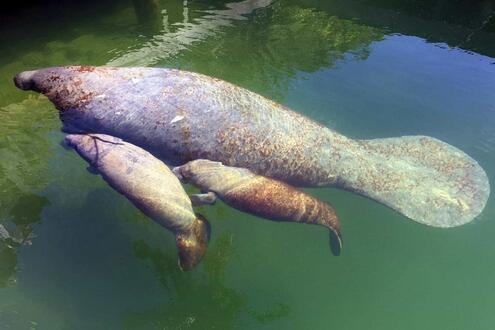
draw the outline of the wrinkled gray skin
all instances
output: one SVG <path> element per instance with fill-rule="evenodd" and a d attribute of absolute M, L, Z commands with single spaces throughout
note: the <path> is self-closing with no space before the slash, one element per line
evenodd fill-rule
<path fill-rule="evenodd" d="M 179 254 L 179 265 L 186 270 L 193 268 L 201 259 L 206 250 L 209 237 L 209 225 L 207 221 L 195 215 L 190 200 L 178 179 L 165 164 L 144 150 L 115 137 L 101 134 L 76 135 L 72 134 L 65 137 L 65 144 L 75 149 L 81 157 L 85 159 L 95 171 L 101 174 L 104 180 L 112 187 L 128 199 L 145 214 L 161 225 L 173 232 L 176 237 Z"/>
<path fill-rule="evenodd" d="M 490 190 L 486 174 L 477 162 L 458 149 L 431 137 L 415 136 L 370 140 L 352 140 L 266 98 L 221 80 L 194 73 L 170 69 L 146 68 L 73 67 L 50 68 L 19 73 L 14 79 L 18 88 L 42 92 L 57 106 L 66 132 L 96 132 L 116 136 L 145 149 L 171 164 L 180 165 L 190 160 L 202 158 L 221 162 L 226 165 L 247 168 L 256 173 L 281 180 L 296 186 L 335 186 L 355 192 L 380 202 L 421 223 L 439 227 L 451 227 L 469 222 L 482 211 L 487 201 Z"/>

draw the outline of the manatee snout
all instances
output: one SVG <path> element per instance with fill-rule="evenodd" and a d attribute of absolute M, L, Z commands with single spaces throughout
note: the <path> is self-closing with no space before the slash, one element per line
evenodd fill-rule
<path fill-rule="evenodd" d="M 196 159 L 180 166 L 175 167 L 171 170 L 179 180 L 185 182 L 194 181 L 198 174 L 198 173 L 202 173 L 206 171 L 211 173 L 215 173 L 215 170 L 224 168 L 223 167 L 222 163 L 214 161 L 202 159 Z"/>
<path fill-rule="evenodd" d="M 70 134 L 66 136 L 62 142 L 64 145 L 64 146 L 73 148 L 81 144 L 84 138 L 86 138 L 88 137 L 84 135 Z"/>
<path fill-rule="evenodd" d="M 35 90 L 36 88 L 34 78 L 35 74 L 39 71 L 36 70 L 32 70 L 34 71 L 24 71 L 19 73 L 15 75 L 13 79 L 16 86 L 18 88 L 22 90 Z"/>
<path fill-rule="evenodd" d="M 97 143 L 93 140 L 96 138 L 90 135 L 68 134 L 64 139 L 62 143 L 67 147 L 75 149 L 79 153 L 83 155 L 86 160 L 94 158 L 99 149 L 107 147 L 105 144 L 99 144 L 99 148 L 96 147 Z"/>

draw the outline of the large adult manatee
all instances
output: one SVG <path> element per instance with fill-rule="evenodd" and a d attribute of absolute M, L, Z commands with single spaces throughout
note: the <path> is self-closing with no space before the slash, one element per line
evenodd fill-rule
<path fill-rule="evenodd" d="M 190 199 L 177 178 L 167 166 L 148 152 L 140 148 L 115 137 L 102 134 L 70 134 L 65 139 L 66 145 L 75 149 L 82 158 L 86 160 L 95 171 L 100 174 L 107 183 L 133 203 L 138 209 L 158 223 L 174 233 L 178 250 L 180 267 L 184 270 L 189 270 L 199 263 L 206 251 L 210 235 L 210 226 L 207 220 L 193 211 Z"/>
<path fill-rule="evenodd" d="M 434 138 L 423 136 L 413 136 L 368 140 L 353 140 L 323 126 L 283 106 L 254 93 L 224 81 L 195 73 L 172 69 L 150 68 L 126 68 L 72 66 L 49 68 L 19 73 L 14 79 L 17 86 L 25 90 L 32 90 L 45 94 L 59 110 L 66 132 L 98 132 L 120 137 L 151 152 L 169 163 L 178 165 L 199 158 L 219 161 L 228 166 L 245 167 L 259 174 L 275 178 L 297 186 L 335 186 L 355 192 L 380 202 L 421 223 L 439 227 L 450 227 L 469 222 L 483 210 L 489 195 L 489 184 L 486 174 L 476 161 L 458 149 Z"/>

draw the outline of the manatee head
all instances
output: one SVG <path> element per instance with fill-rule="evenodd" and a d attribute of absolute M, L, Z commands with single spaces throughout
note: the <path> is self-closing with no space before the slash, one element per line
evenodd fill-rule
<path fill-rule="evenodd" d="M 14 82 L 17 87 L 23 90 L 31 90 L 46 95 L 60 111 L 71 109 L 81 108 L 84 104 L 88 102 L 95 96 L 98 85 L 102 85 L 101 81 L 96 84 L 96 71 L 102 70 L 96 67 L 84 66 L 67 66 L 65 67 L 54 67 L 18 73 L 14 78 Z M 104 68 L 107 70 L 113 69 L 111 68 Z"/>
<path fill-rule="evenodd" d="M 221 162 L 217 162 L 204 159 L 195 159 L 197 160 L 190 161 L 185 164 L 181 166 L 175 167 L 173 170 L 174 174 L 182 181 L 189 182 L 193 182 L 198 181 L 194 179 L 202 176 L 208 172 L 212 173 L 224 167 Z"/>
<path fill-rule="evenodd" d="M 94 165 L 97 161 L 97 151 L 98 149 L 97 142 L 92 136 L 88 135 L 70 134 L 65 137 L 62 143 L 63 146 L 75 149 L 80 156 L 87 161 L 90 165 Z"/>
<path fill-rule="evenodd" d="M 100 157 L 107 153 L 109 149 L 123 142 L 121 139 L 111 136 L 100 134 L 69 134 L 64 138 L 63 144 L 65 147 L 69 147 L 75 149 L 80 156 L 84 159 L 92 166 L 97 166 Z"/>
<path fill-rule="evenodd" d="M 14 78 L 15 85 L 22 90 L 30 90 L 46 95 L 59 111 L 61 120 L 64 124 L 63 131 L 70 133 L 86 133 L 90 132 L 111 133 L 111 128 L 119 123 L 114 113 L 119 104 L 124 103 L 125 97 L 134 98 L 126 93 L 116 92 L 110 96 L 110 91 L 114 91 L 121 86 L 125 86 L 137 78 L 150 74 L 154 70 L 147 68 L 126 68 L 79 66 L 66 66 L 62 67 L 54 67 L 18 73 Z M 142 92 L 139 88 L 134 93 Z M 106 117 L 105 121 L 101 122 L 102 117 Z"/>
<path fill-rule="evenodd" d="M 226 166 L 219 162 L 202 159 L 195 159 L 181 166 L 175 167 L 173 170 L 174 173 L 181 181 L 191 183 L 199 188 L 203 191 L 210 191 L 218 194 L 222 194 L 250 179 L 256 176 L 256 174 L 245 168 Z"/>

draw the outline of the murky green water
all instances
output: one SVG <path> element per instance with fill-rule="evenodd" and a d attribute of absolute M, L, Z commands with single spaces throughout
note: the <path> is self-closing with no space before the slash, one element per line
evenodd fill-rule
<path fill-rule="evenodd" d="M 173 236 L 141 215 L 130 203 L 85 169 L 87 163 L 59 146 L 62 135 L 56 112 L 46 98 L 16 90 L 10 79 L 16 71 L 63 64 L 132 65 L 184 68 L 225 79 L 282 103 L 353 138 L 372 138 L 419 134 L 436 137 L 464 150 L 484 167 L 494 186 L 495 158 L 495 5 L 491 2 L 402 1 L 371 0 L 367 1 L 321 0 L 282 1 L 250 0 L 241 2 L 162 0 L 159 10 L 138 22 L 132 1 L 78 5 L 52 5 L 24 10 L 0 20 L 0 222 L 17 238 L 33 243 L 21 246 L 10 240 L 0 244 L 0 329 L 227 329 L 234 328 L 347 329 L 493 329 L 495 297 L 495 199 L 491 197 L 484 212 L 471 224 L 447 230 L 421 226 L 370 200 L 332 188 L 307 190 L 335 206 L 341 217 L 345 244 L 341 257 L 331 256 L 326 229 L 311 226 L 271 222 L 244 214 L 221 204 L 200 209 L 213 225 L 211 247 L 201 267 L 184 274 L 178 268 Z"/>

